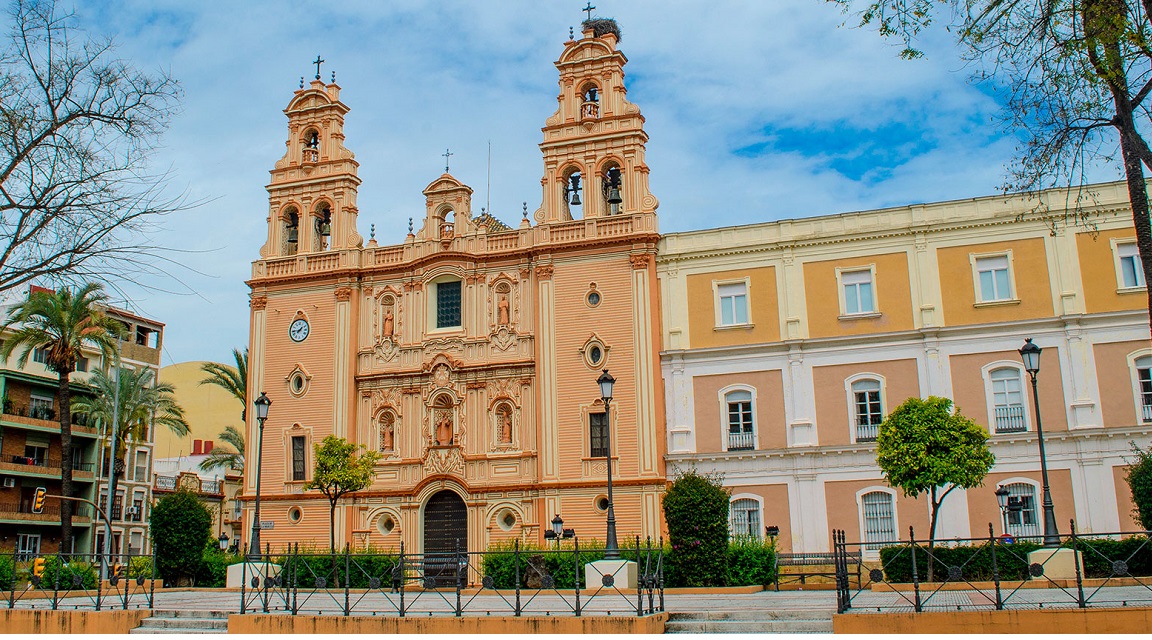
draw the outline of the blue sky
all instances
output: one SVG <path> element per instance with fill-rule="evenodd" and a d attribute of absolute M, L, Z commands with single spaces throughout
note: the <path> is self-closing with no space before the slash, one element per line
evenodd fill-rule
<path fill-rule="evenodd" d="M 84 29 L 116 38 L 119 55 L 144 68 L 168 68 L 185 90 L 183 105 L 153 162 L 172 173 L 171 187 L 207 203 L 166 220 L 160 239 L 190 268 L 178 274 L 195 295 L 132 290 L 134 309 L 167 323 L 164 363 L 229 359 L 230 349 L 248 342 L 247 276 L 265 235 L 268 171 L 283 152 L 287 131 L 283 110 L 317 53 L 325 57 L 324 79 L 334 70 L 347 105 L 346 143 L 360 161 L 359 224 L 364 237 L 374 222 L 381 245 L 402 242 L 409 218 L 423 216 L 423 188 L 442 171 L 444 148 L 452 148 L 452 173 L 475 189 L 478 203 L 490 196 L 493 214 L 512 224 L 519 220 L 522 201 L 533 211 L 540 202 L 540 126 L 556 108 L 557 78 L 554 63 L 571 26 L 580 27 L 582 1 L 507 1 L 193 2 L 184 0 L 128 0 L 77 4 L 75 10 Z M 911 62 L 898 59 L 899 47 L 870 31 L 841 26 L 850 18 L 820 0 L 782 2 L 641 0 L 599 0 L 595 13 L 620 22 L 629 96 L 646 116 L 651 190 L 660 199 L 660 230 L 669 232 L 996 194 L 1016 143 L 993 122 L 999 108 L 992 90 L 973 86 L 946 33 L 932 32 L 923 44 L 927 58 Z M 485 193 L 488 142 L 492 142 L 491 192 Z M 1106 169 L 1097 179 L 1114 179 L 1117 173 Z"/>

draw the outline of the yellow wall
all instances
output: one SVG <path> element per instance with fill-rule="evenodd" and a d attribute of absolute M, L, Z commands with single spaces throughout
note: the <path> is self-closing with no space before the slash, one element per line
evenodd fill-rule
<path fill-rule="evenodd" d="M 1082 281 L 1087 285 L 1084 289 L 1085 305 L 1087 313 L 1143 309 L 1147 304 L 1147 297 L 1144 290 L 1128 291 L 1124 293 L 1118 293 L 1119 283 L 1117 276 L 1115 257 L 1112 246 L 1112 240 L 1135 240 L 1135 229 L 1100 230 L 1097 234 L 1085 233 L 1077 234 L 1076 238 L 1081 270 Z"/>
<path fill-rule="evenodd" d="M 694 377 L 693 386 L 697 448 L 697 452 L 718 452 L 724 450 L 723 440 L 727 432 L 726 410 L 719 395 L 720 389 L 736 384 L 753 386 L 756 390 L 754 406 L 756 411 L 754 422 L 757 432 L 757 449 L 781 449 L 787 446 L 786 427 L 784 413 L 780 409 L 784 403 L 782 374 L 780 370 L 763 371 Z"/>
<path fill-rule="evenodd" d="M 809 335 L 814 338 L 819 337 L 879 333 L 914 329 L 907 257 L 905 253 L 883 254 L 834 260 L 804 263 L 804 278 L 807 303 Z M 875 264 L 873 292 L 879 317 L 844 318 L 841 314 L 839 285 L 836 274 L 836 268 L 846 269 L 867 267 Z"/>
<path fill-rule="evenodd" d="M 855 427 L 854 408 L 849 406 L 848 392 L 845 387 L 845 380 L 854 375 L 867 372 L 884 376 L 882 399 L 885 416 L 907 398 L 920 396 L 917 366 L 916 360 L 904 360 L 846 364 L 813 368 L 813 380 L 819 438 L 822 445 L 844 445 L 852 442 L 852 431 Z"/>
<path fill-rule="evenodd" d="M 516 618 L 512 616 L 457 617 L 367 617 L 261 615 L 257 614 L 229 615 L 228 634 L 349 634 L 354 633 L 395 634 L 399 633 L 444 635 L 449 634 L 603 634 L 623 635 L 663 633 L 667 616 L 663 613 L 639 618 L 626 615 L 600 616 L 555 616 L 551 617 L 533 616 Z"/>
<path fill-rule="evenodd" d="M 242 404 L 225 390 L 215 385 L 199 385 L 200 381 L 208 376 L 200 369 L 205 362 L 196 361 L 175 364 L 164 367 L 160 370 L 159 381 L 174 385 L 177 403 L 184 409 L 186 418 L 191 428 L 189 435 L 180 438 L 165 428 L 156 429 L 154 454 L 156 458 L 168 458 L 191 454 L 193 439 L 212 440 L 217 447 L 222 444 L 219 434 L 225 426 L 232 425 L 244 434 L 244 424 L 241 419 Z"/>
<path fill-rule="evenodd" d="M 740 270 L 726 271 L 689 275 L 686 280 L 688 305 L 690 343 L 692 348 L 703 348 L 773 342 L 780 340 L 778 296 L 774 266 Z M 738 280 L 745 278 L 749 279 L 748 304 L 750 326 L 716 328 L 716 301 L 712 282 Z"/>
<path fill-rule="evenodd" d="M 0 609 L 0 631 L 7 634 L 45 634 L 62 635 L 98 633 L 103 634 L 128 634 L 130 630 L 138 626 L 143 619 L 150 616 L 151 612 L 147 610 L 96 611 L 82 611 L 11 609 Z"/>
<path fill-rule="evenodd" d="M 913 613 L 851 614 L 835 615 L 833 619 L 834 634 L 936 634 L 944 632 L 954 634 L 1031 634 L 1037 636 L 1051 634 L 1145 634 L 1152 625 L 1152 608 L 1123 608 L 1053 609 L 1018 609 L 971 611 L 949 611 Z"/>
<path fill-rule="evenodd" d="M 1010 241 L 949 247 L 937 249 L 945 322 L 951 326 L 1005 322 L 1034 318 L 1050 317 L 1054 312 L 1044 240 L 1039 237 Z M 1018 302 L 1006 302 L 977 306 L 972 255 L 1005 252 L 1011 250 L 1011 268 L 1013 292 Z"/>

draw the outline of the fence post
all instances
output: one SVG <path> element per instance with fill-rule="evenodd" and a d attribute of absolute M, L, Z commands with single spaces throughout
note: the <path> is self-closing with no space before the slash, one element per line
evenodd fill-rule
<path fill-rule="evenodd" d="M 642 585 L 639 574 L 637 576 L 637 583 L 636 587 L 637 591 L 637 617 L 643 616 L 643 598 Z M 639 571 L 639 536 L 635 535 L 635 553 L 637 574 Z"/>
<path fill-rule="evenodd" d="M 398 570 L 399 568 L 399 617 L 405 617 L 405 584 L 406 579 L 405 570 L 405 558 L 404 541 L 400 542 L 400 552 Z"/>
<path fill-rule="evenodd" d="M 1086 602 L 1083 587 L 1080 557 L 1078 550 L 1078 538 L 1074 518 L 1070 522 L 1073 556 L 1078 594 L 1078 604 L 1079 608 L 1086 608 Z"/>
<path fill-rule="evenodd" d="M 581 617 L 581 604 L 580 600 L 581 582 L 581 571 L 578 538 L 573 536 L 574 544 L 574 561 L 575 569 L 574 573 L 575 579 L 575 616 Z"/>
<path fill-rule="evenodd" d="M 662 536 L 658 538 L 659 546 L 659 550 L 657 572 L 657 584 L 659 591 L 660 612 L 665 612 L 664 591 L 663 564 L 664 559 L 663 552 L 663 540 Z"/>
<path fill-rule="evenodd" d="M 912 555 L 911 565 L 914 590 L 914 610 L 918 613 L 922 611 L 920 595 L 920 589 L 917 564 L 917 548 L 915 542 L 913 526 L 909 526 L 909 534 L 910 538 L 909 543 Z"/>
<path fill-rule="evenodd" d="M 993 578 L 995 593 L 995 606 L 996 610 L 1002 610 L 1003 608 L 1000 580 L 996 555 L 996 540 L 992 523 L 989 521 L 988 526 Z"/>
<path fill-rule="evenodd" d="M 125 565 L 122 565 L 123 569 L 124 593 L 123 605 L 122 609 L 127 611 L 130 597 L 130 586 L 131 564 L 131 555 L 128 554 Z"/>
<path fill-rule="evenodd" d="M 350 552 L 349 543 L 346 541 L 344 556 L 345 563 L 344 583 L 345 581 L 344 598 L 344 616 L 346 617 L 350 615 L 350 583 L 351 579 L 350 568 Z"/>
<path fill-rule="evenodd" d="M 97 556 L 93 554 L 93 566 L 100 566 L 101 568 L 97 572 L 97 577 L 95 611 L 101 611 L 102 587 L 102 580 L 101 575 L 106 573 L 101 565 L 97 565 Z M 15 564 L 13 564 L 13 583 L 15 580 Z"/>
<path fill-rule="evenodd" d="M 240 592 L 241 596 L 241 607 L 240 614 L 242 615 L 246 613 L 246 589 L 248 565 L 248 560 L 247 556 L 242 564 L 242 576 Z"/>
<path fill-rule="evenodd" d="M 63 565 L 59 551 L 56 556 L 57 561 L 55 566 L 54 577 L 54 588 L 52 602 L 52 610 L 57 610 L 58 606 L 58 594 L 59 580 Z"/>
<path fill-rule="evenodd" d="M 646 586 L 648 594 L 648 613 L 651 614 L 655 613 L 654 605 L 655 573 L 652 567 L 652 548 L 650 535 L 646 539 L 646 569 L 645 573 L 646 579 Z"/>
<path fill-rule="evenodd" d="M 8 608 L 10 609 L 14 608 L 15 596 L 15 590 L 17 570 L 17 563 L 19 556 L 19 545 L 14 545 L 13 550 L 13 574 L 10 586 L 10 590 L 8 602 Z"/>
<path fill-rule="evenodd" d="M 456 597 L 455 616 L 460 618 L 462 614 L 461 595 L 461 586 L 462 580 L 461 571 L 462 565 L 461 561 L 460 542 L 459 538 L 455 539 L 455 549 L 456 553 L 454 558 L 456 578 Z"/>
<path fill-rule="evenodd" d="M 155 583 L 157 574 L 156 563 L 156 545 L 154 540 L 152 544 L 151 563 L 151 572 L 149 584 L 149 609 L 151 610 L 155 608 Z"/>
<path fill-rule="evenodd" d="M 270 542 L 266 543 L 265 552 L 263 560 L 264 569 L 261 596 L 263 613 L 269 613 L 269 606 L 268 608 L 269 598 L 268 588 L 269 582 L 270 562 L 271 557 L 270 548 Z"/>
<path fill-rule="evenodd" d="M 298 552 L 299 542 L 294 543 L 290 543 L 288 548 L 287 571 L 288 574 L 287 579 L 291 579 L 290 586 L 291 593 L 290 602 L 290 611 L 293 616 L 298 615 L 298 578 L 299 550 Z"/>
<path fill-rule="evenodd" d="M 516 539 L 514 546 L 515 587 L 515 604 L 514 613 L 515 617 L 521 617 L 521 603 L 520 599 L 521 595 L 520 580 L 520 565 L 519 550 L 520 546 L 519 539 Z"/>

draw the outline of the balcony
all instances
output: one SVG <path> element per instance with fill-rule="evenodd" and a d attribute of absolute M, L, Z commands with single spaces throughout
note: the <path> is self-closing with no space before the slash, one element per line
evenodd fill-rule
<path fill-rule="evenodd" d="M 60 434 L 60 425 L 58 420 L 51 420 L 23 415 L 25 411 L 20 407 L 14 407 L 9 411 L 5 411 L 0 417 L 0 421 L 9 426 L 35 431 L 56 434 Z M 71 431 L 73 435 L 97 437 L 96 429 L 74 421 L 71 426 Z"/>
<path fill-rule="evenodd" d="M 157 475 L 154 479 L 154 490 L 160 492 L 170 492 L 175 491 L 179 488 L 184 488 L 201 495 L 216 496 L 223 497 L 223 482 L 219 480 L 205 480 L 194 474 L 188 473 L 183 473 L 178 476 L 169 476 Z"/>
<path fill-rule="evenodd" d="M 878 429 L 880 422 L 867 418 L 859 418 L 856 427 L 856 442 L 860 443 L 869 442 L 876 442 L 878 435 Z"/>
<path fill-rule="evenodd" d="M 1005 406 L 995 406 L 994 411 L 995 431 L 998 434 L 1013 433 L 1018 433 L 1027 431 L 1027 426 L 1024 409 L 1023 405 L 1007 405 Z"/>
<path fill-rule="evenodd" d="M 754 439 L 754 433 L 750 431 L 735 433 L 729 431 L 728 438 L 728 451 L 752 450 L 755 448 Z"/>
<path fill-rule="evenodd" d="M 1142 412 L 1142 423 L 1152 423 L 1152 398 L 1145 398 L 1141 406 Z"/>
<path fill-rule="evenodd" d="M 25 524 L 60 525 L 60 506 L 56 505 L 45 506 L 42 513 L 32 513 L 30 501 L 23 503 L 0 503 L 0 522 Z M 74 525 L 86 525 L 91 523 L 91 508 L 87 505 L 79 504 L 73 506 L 73 516 L 72 520 Z"/>
<path fill-rule="evenodd" d="M 43 459 L 20 456 L 13 456 L 8 460 L 0 460 L 0 473 L 28 477 L 34 477 L 50 479 L 60 479 L 62 461 L 58 459 Z M 94 479 L 93 468 L 93 463 L 82 463 L 73 463 L 73 479 L 80 481 L 90 481 Z"/>

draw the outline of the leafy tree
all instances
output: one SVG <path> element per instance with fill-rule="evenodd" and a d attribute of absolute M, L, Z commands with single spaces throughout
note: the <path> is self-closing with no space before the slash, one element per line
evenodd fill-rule
<path fill-rule="evenodd" d="M 205 459 L 198 465 L 202 471 L 209 471 L 218 468 L 242 470 L 244 466 L 244 452 L 245 445 L 244 436 L 235 427 L 228 425 L 218 435 L 219 439 L 234 449 L 229 449 L 222 447 L 214 447 Z"/>
<path fill-rule="evenodd" d="M 1125 478 L 1130 490 L 1135 507 L 1133 513 L 1138 524 L 1146 531 L 1152 530 L 1152 451 L 1142 449 L 1132 441 L 1131 445 L 1136 459 L 1130 461 Z"/>
<path fill-rule="evenodd" d="M 200 573 L 205 546 L 210 542 L 213 517 L 211 510 L 192 492 L 184 488 L 179 488 L 174 492 L 160 499 L 153 507 L 150 518 L 151 534 L 155 550 L 157 568 L 160 575 L 167 583 L 174 585 L 189 582 Z"/>
<path fill-rule="evenodd" d="M 10 3 L 10 28 L 6 44 L 0 46 L 0 292 L 37 280 L 82 281 L 164 274 L 152 260 L 160 256 L 159 248 L 146 244 L 155 216 L 183 209 L 183 198 L 168 199 L 163 196 L 164 176 L 149 175 L 147 159 L 177 108 L 181 89 L 166 73 L 146 74 L 114 54 L 112 40 L 86 37 L 71 14 L 60 13 L 52 0 L 15 0 Z"/>
<path fill-rule="evenodd" d="M 358 491 L 371 485 L 375 473 L 374 468 L 381 454 L 374 450 L 368 450 L 362 445 L 350 443 L 346 439 L 329 435 L 319 445 L 315 445 L 316 461 L 314 477 L 305 484 L 305 489 L 317 489 L 327 497 L 330 503 L 330 547 L 334 554 L 336 549 L 334 521 L 337 504 L 341 497 L 348 493 Z"/>
<path fill-rule="evenodd" d="M 110 479 L 111 492 L 115 496 L 117 479 L 124 472 L 124 459 L 130 441 L 141 442 L 147 439 L 149 424 L 165 427 L 180 437 L 190 432 L 182 407 L 175 401 L 173 385 L 166 383 L 155 383 L 155 374 L 151 369 L 143 368 L 136 370 L 118 367 L 119 375 L 110 375 L 101 370 L 94 371 L 87 382 L 93 395 L 77 397 L 72 403 L 72 412 L 87 416 L 93 425 L 102 427 L 107 441 L 111 439 L 113 417 L 116 417 L 116 450 L 107 452 L 112 461 Z M 105 442 L 107 448 L 111 442 Z"/>
<path fill-rule="evenodd" d="M 940 504 L 957 487 L 966 489 L 981 486 L 984 478 L 996 461 L 987 444 L 988 433 L 976 423 L 956 412 L 950 399 L 931 396 L 924 400 L 912 397 L 895 409 L 879 426 L 877 441 L 877 463 L 889 485 L 902 490 L 904 495 L 915 498 L 922 493 L 928 492 L 930 509 L 929 550 L 934 547 Z M 933 578 L 930 558 L 929 581 Z"/>
<path fill-rule="evenodd" d="M 1148 97 L 1152 90 L 1152 4 L 1145 0 L 830 0 L 848 10 L 863 4 L 858 16 L 861 25 L 876 25 L 881 35 L 904 40 L 904 58 L 916 58 L 923 54 L 912 45 L 921 31 L 929 26 L 941 10 L 951 14 L 949 29 L 977 69 L 974 79 L 994 85 L 1008 98 L 1001 121 L 1008 131 L 1023 138 L 1005 190 L 1033 191 L 1050 186 L 1076 187 L 1076 217 L 1081 219 L 1086 171 L 1097 162 L 1113 163 L 1118 149 L 1125 178 L 1146 282 L 1152 282 L 1152 229 L 1144 170 L 1152 167 L 1152 153 L 1146 140 L 1152 120 Z M 1152 287 L 1148 287 L 1148 305 L 1152 324 Z"/>
<path fill-rule="evenodd" d="M 668 560 L 670 570 L 680 577 L 683 586 L 725 586 L 727 582 L 729 541 L 728 542 L 729 493 L 722 485 L 722 477 L 718 475 L 703 475 L 693 469 L 678 475 L 665 492 L 662 502 L 672 550 Z"/>
<path fill-rule="evenodd" d="M 211 362 L 202 365 L 202 371 L 208 375 L 200 381 L 200 385 L 213 385 L 223 388 L 241 403 L 241 423 L 245 420 L 248 402 L 247 395 L 248 352 L 246 348 L 242 353 L 239 349 L 233 349 L 234 366 Z M 218 468 L 243 469 L 245 445 L 244 435 L 235 427 L 228 425 L 219 434 L 219 439 L 234 449 L 214 449 L 200 465 L 201 470 L 208 471 Z"/>
<path fill-rule="evenodd" d="M 47 367 L 58 374 L 56 402 L 61 433 L 61 491 L 64 496 L 74 496 L 73 473 L 73 449 L 70 411 L 64 409 L 72 406 L 69 380 L 85 347 L 100 350 L 106 362 L 116 356 L 125 325 L 105 314 L 108 299 L 99 284 L 90 283 L 75 290 L 63 288 L 56 292 L 37 290 L 13 308 L 0 333 L 7 333 L 7 338 L 0 343 L 0 357 L 6 360 L 18 349 L 22 350 L 17 360 L 17 366 L 24 367 L 32 350 L 39 347 L 45 350 Z M 61 548 L 71 551 L 73 543 L 72 524 L 73 502 L 64 499 L 61 503 Z"/>

